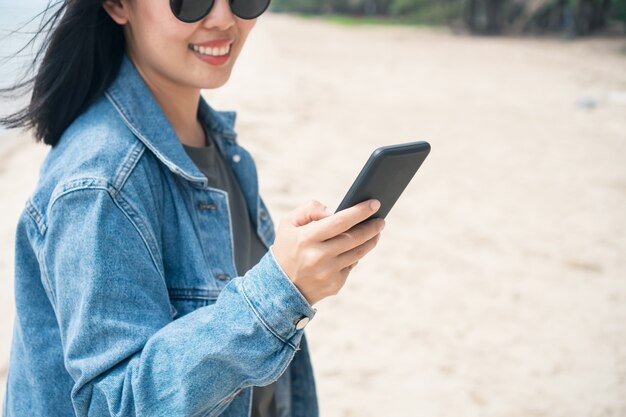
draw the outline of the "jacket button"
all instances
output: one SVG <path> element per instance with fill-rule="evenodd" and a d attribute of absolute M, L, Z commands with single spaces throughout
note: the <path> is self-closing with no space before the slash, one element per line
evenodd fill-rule
<path fill-rule="evenodd" d="M 217 274 L 216 277 L 218 280 L 225 281 L 231 278 L 230 277 L 228 274 L 224 274 L 220 273 L 221 274 Z"/>
<path fill-rule="evenodd" d="M 218 206 L 214 203 L 201 203 L 197 205 L 200 210 L 215 210 L 217 207 Z"/>
<path fill-rule="evenodd" d="M 240 162 L 241 158 L 242 157 L 238 154 L 234 154 L 232 158 L 235 163 L 236 163 Z"/>
<path fill-rule="evenodd" d="M 306 317 L 306 316 L 299 319 L 294 320 L 294 324 L 296 325 L 296 329 L 299 330 L 303 329 L 309 322 L 310 321 L 309 317 Z"/>

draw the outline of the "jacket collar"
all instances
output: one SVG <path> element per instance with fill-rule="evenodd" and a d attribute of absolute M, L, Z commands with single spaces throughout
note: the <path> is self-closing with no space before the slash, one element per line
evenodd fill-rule
<path fill-rule="evenodd" d="M 203 186 L 207 186 L 207 179 L 186 153 L 172 126 L 143 79 L 128 56 L 124 54 L 118 74 L 105 93 L 129 129 L 174 173 Z M 211 129 L 212 136 L 218 143 L 219 148 L 223 150 L 223 141 L 227 140 L 236 143 L 237 134 L 234 130 L 236 111 L 215 111 L 200 95 L 197 118 Z"/>

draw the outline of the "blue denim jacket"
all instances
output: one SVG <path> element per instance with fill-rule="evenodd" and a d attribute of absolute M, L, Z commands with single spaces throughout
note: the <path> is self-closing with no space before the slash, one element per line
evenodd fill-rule
<path fill-rule="evenodd" d="M 71 124 L 57 145 L 50 149 L 41 167 L 39 181 L 20 216 L 16 233 L 15 272 L 16 317 L 3 415 L 8 416 L 249 416 L 253 385 L 267 385 L 280 377 L 290 364 L 287 402 L 293 416 L 318 416 L 316 389 L 303 326 L 316 312 L 283 271 L 273 256 L 274 224 L 258 191 L 257 171 L 252 156 L 238 144 L 233 128 L 236 113 L 214 111 L 201 97 L 198 115 L 211 129 L 215 141 L 239 180 L 256 230 L 268 250 L 258 264 L 240 277 L 236 274 L 228 199 L 225 191 L 209 187 L 206 178 L 186 154 L 176 134 L 131 61 L 125 56 L 118 75 L 107 91 Z"/>

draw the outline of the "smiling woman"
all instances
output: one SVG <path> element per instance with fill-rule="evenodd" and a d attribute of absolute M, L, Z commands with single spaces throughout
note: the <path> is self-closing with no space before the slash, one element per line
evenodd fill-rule
<path fill-rule="evenodd" d="M 251 154 L 238 143 L 234 125 L 237 113 L 214 110 L 199 93 L 204 88 L 217 88 L 226 83 L 258 16 L 266 10 L 269 0 L 244 2 L 221 0 L 64 0 L 56 3 L 40 32 L 49 34 L 34 61 L 35 76 L 3 91 L 10 94 L 32 87 L 31 102 L 23 109 L 0 120 L 7 127 L 33 127 L 35 139 L 52 146 L 41 167 L 39 180 L 18 219 L 15 248 L 15 321 L 4 411 L 4 416 L 153 416 L 194 416 L 317 417 L 318 411 L 316 388 L 304 328 L 316 314 L 315 303 L 338 292 L 355 264 L 376 245 L 383 222 L 379 219 L 363 222 L 378 209 L 368 200 L 335 214 L 314 199 L 285 215 L 275 233 L 273 221 L 259 191 L 256 166 Z"/>

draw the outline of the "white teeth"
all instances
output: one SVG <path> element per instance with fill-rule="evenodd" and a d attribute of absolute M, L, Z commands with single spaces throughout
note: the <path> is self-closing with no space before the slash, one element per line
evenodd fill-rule
<path fill-rule="evenodd" d="M 216 48 L 218 47 L 213 48 L 195 45 L 196 44 L 191 44 L 191 47 L 194 51 L 204 55 L 215 56 L 223 56 L 228 54 L 230 50 L 230 43 L 226 46 L 221 48 Z"/>

